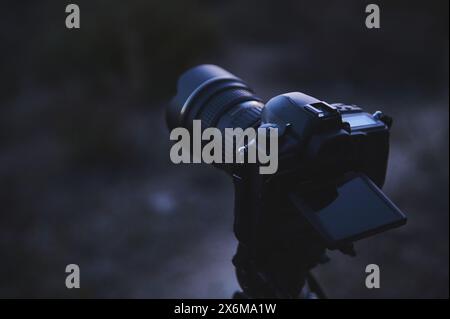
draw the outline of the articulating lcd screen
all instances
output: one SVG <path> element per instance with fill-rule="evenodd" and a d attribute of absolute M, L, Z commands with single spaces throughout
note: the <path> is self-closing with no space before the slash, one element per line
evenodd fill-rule
<path fill-rule="evenodd" d="M 389 228 L 400 226 L 406 222 L 406 217 L 382 192 L 372 181 L 365 176 L 356 176 L 336 186 L 334 199 L 316 207 L 309 205 L 307 198 L 293 195 L 291 197 L 294 202 L 298 207 L 329 242 L 336 243 L 348 240 L 360 239 Z M 313 191 L 320 196 L 324 189 L 318 188 Z"/>

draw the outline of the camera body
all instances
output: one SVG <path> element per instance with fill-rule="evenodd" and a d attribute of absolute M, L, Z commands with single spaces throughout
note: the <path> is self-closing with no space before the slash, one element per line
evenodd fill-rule
<path fill-rule="evenodd" d="M 276 174 L 259 176 L 256 166 L 248 165 L 234 169 L 232 173 L 236 185 L 242 185 L 248 181 L 252 185 L 236 186 L 238 194 L 246 193 L 244 189 L 252 189 L 259 198 L 254 201 L 262 203 L 262 207 L 257 209 L 261 213 L 268 205 L 266 200 L 285 204 L 291 201 L 288 197 L 294 189 L 297 193 L 305 192 L 314 185 L 324 185 L 332 181 L 337 181 L 348 174 L 355 173 L 364 174 L 380 188 L 383 186 L 386 174 L 389 149 L 389 131 L 392 121 L 389 117 L 377 112 L 373 115 L 365 112 L 359 107 L 353 105 L 337 104 L 329 104 L 302 93 L 294 92 L 277 96 L 268 101 L 261 113 L 260 127 L 274 127 L 278 129 L 279 148 L 278 159 L 279 163 Z M 252 196 L 246 195 L 236 200 L 236 215 L 249 215 L 250 207 L 259 206 L 251 200 Z M 235 228 L 236 235 L 252 233 L 251 229 L 241 230 L 238 222 Z M 246 201 L 253 202 L 247 205 L 241 203 Z M 325 203 L 329 201 L 324 195 L 323 199 Z M 277 197 L 278 190 L 283 190 Z"/>
<path fill-rule="evenodd" d="M 392 122 L 390 118 L 377 111 L 373 116 L 355 105 L 335 104 L 329 104 L 302 93 L 295 92 L 280 95 L 269 100 L 263 109 L 261 116 L 262 124 L 272 123 L 278 128 L 280 149 L 279 154 L 279 166 L 278 175 L 282 175 L 286 172 L 294 174 L 299 181 L 334 178 L 350 171 L 364 173 L 374 181 L 379 187 L 383 185 L 386 173 L 389 149 L 389 130 Z"/>
<path fill-rule="evenodd" d="M 192 129 L 192 120 L 201 120 L 204 128 L 213 127 L 222 131 L 229 127 L 269 129 L 276 128 L 278 133 L 278 169 L 274 175 L 260 175 L 259 163 L 228 163 L 215 165 L 232 176 L 235 187 L 235 213 L 234 232 L 240 244 L 233 260 L 240 284 L 246 297 L 297 298 L 308 280 L 310 269 L 325 260 L 325 249 L 338 249 L 347 254 L 354 255 L 353 241 L 405 224 L 407 218 L 380 190 L 385 181 L 389 150 L 389 136 L 392 119 L 381 112 L 370 114 L 355 105 L 331 104 L 299 92 L 282 94 L 270 99 L 265 105 L 253 92 L 245 82 L 228 72 L 214 65 L 201 65 L 188 71 L 180 77 L 177 93 L 167 111 L 168 128 L 182 127 Z M 258 140 L 248 141 L 242 152 L 252 143 L 259 144 Z"/>
<path fill-rule="evenodd" d="M 260 175 L 256 167 L 247 166 L 235 171 L 233 175 L 235 187 L 235 218 L 234 231 L 239 241 L 239 248 L 234 260 L 239 280 L 247 296 L 274 297 L 272 289 L 261 284 L 261 278 L 267 278 L 278 287 L 284 287 L 285 291 L 278 291 L 279 296 L 297 296 L 305 281 L 291 281 L 300 273 L 307 274 L 309 269 L 324 261 L 326 249 L 338 249 L 350 255 L 354 255 L 352 242 L 383 230 L 376 222 L 367 228 L 359 224 L 353 229 L 348 228 L 345 233 L 336 238 L 329 235 L 323 224 L 305 215 L 312 206 L 314 210 L 311 214 L 315 216 L 320 209 L 336 199 L 337 183 L 348 175 L 363 174 L 381 188 L 385 179 L 389 149 L 389 130 L 392 122 L 390 118 L 379 112 L 372 115 L 353 105 L 329 104 L 301 93 L 294 92 L 280 95 L 268 101 L 262 111 L 260 126 L 278 127 L 279 149 L 279 161 L 277 174 L 271 175 Z M 340 219 L 339 212 L 335 212 L 335 217 L 331 225 L 348 223 Z M 297 198 L 307 199 L 307 204 L 299 207 L 296 203 Z M 404 223 L 399 220 L 391 228 Z M 248 276 L 259 272 L 260 277 Z"/>

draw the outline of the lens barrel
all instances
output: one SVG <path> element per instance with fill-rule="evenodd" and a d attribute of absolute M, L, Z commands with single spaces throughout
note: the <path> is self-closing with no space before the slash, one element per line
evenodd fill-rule
<path fill-rule="evenodd" d="M 170 130 L 176 127 L 183 127 L 192 130 L 192 120 L 201 120 L 203 129 L 210 127 L 216 127 L 222 130 L 226 128 L 235 128 L 239 127 L 244 129 L 248 127 L 259 125 L 261 113 L 261 110 L 264 105 L 261 100 L 256 96 L 246 83 L 237 77 L 223 69 L 214 65 L 200 65 L 187 71 L 180 77 L 177 87 L 177 94 L 172 100 L 167 110 L 166 116 L 167 124 Z"/>

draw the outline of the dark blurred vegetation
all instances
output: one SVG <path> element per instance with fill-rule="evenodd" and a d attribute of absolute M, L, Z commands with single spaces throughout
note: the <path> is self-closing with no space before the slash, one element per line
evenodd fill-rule
<path fill-rule="evenodd" d="M 330 297 L 404 297 L 413 298 L 448 297 L 448 1 L 377 1 L 381 8 L 381 30 L 369 30 L 364 27 L 366 1 L 180 1 L 121 1 L 117 0 L 73 1 L 81 7 L 81 30 L 66 30 L 64 23 L 66 2 L 45 1 L 1 1 L 0 6 L 0 186 L 0 297 L 229 297 L 237 287 L 230 260 L 235 246 L 232 233 L 233 186 L 225 176 L 206 166 L 177 166 L 170 163 L 168 136 L 164 121 L 164 106 L 175 90 L 176 79 L 183 70 L 198 63 L 217 63 L 246 80 L 265 99 L 283 92 L 299 90 L 331 102 L 359 103 L 372 112 L 380 108 L 395 117 L 386 192 L 410 217 L 406 227 L 357 243 L 358 257 L 353 259 L 332 252 L 332 262 L 316 270 Z M 364 288 L 364 266 L 376 262 L 383 270 L 382 289 L 370 291 Z M 82 289 L 68 291 L 64 285 L 64 267 L 70 263 L 80 264 Z"/>
<path fill-rule="evenodd" d="M 11 90 L 1 91 L 5 95 L 16 92 L 23 83 L 36 82 L 47 85 L 56 85 L 62 82 L 79 81 L 92 93 L 104 93 L 107 89 L 137 90 L 137 93 L 146 94 L 154 98 L 166 97 L 173 85 L 172 80 L 195 59 L 200 59 L 205 52 L 212 48 L 215 40 L 213 21 L 202 9 L 196 0 L 191 2 L 175 0 L 161 2 L 155 1 L 134 0 L 129 3 L 117 0 L 107 1 L 83 1 L 76 1 L 82 10 L 82 28 L 74 32 L 67 31 L 64 24 L 66 2 L 54 3 L 50 1 L 30 2 L 26 4 L 10 1 L 1 2 L 3 51 L 2 68 L 9 77 L 2 77 L 2 85 L 8 85 Z"/>

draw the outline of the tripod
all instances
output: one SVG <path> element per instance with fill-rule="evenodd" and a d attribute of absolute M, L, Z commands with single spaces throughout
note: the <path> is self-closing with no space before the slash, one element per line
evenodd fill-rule
<path fill-rule="evenodd" d="M 325 298 L 325 294 L 311 274 L 311 269 L 318 264 L 328 261 L 325 252 L 325 247 L 310 226 L 303 222 L 299 213 L 286 199 L 282 188 L 277 185 L 270 187 L 264 186 L 261 175 L 253 173 L 248 169 L 244 174 L 233 176 L 235 188 L 235 218 L 234 231 L 239 243 L 233 262 L 242 292 L 235 293 L 234 298 L 280 298 L 285 299 L 310 298 Z"/>
<path fill-rule="evenodd" d="M 233 259 L 233 263 L 236 268 L 236 274 L 240 285 L 243 291 L 234 292 L 233 299 L 273 298 L 282 299 L 326 299 L 326 295 L 310 271 L 304 272 L 297 270 L 295 276 L 290 273 L 282 273 L 282 269 L 272 269 L 273 272 L 269 273 L 259 270 L 252 260 L 246 256 L 244 248 L 239 244 L 236 254 Z"/>

